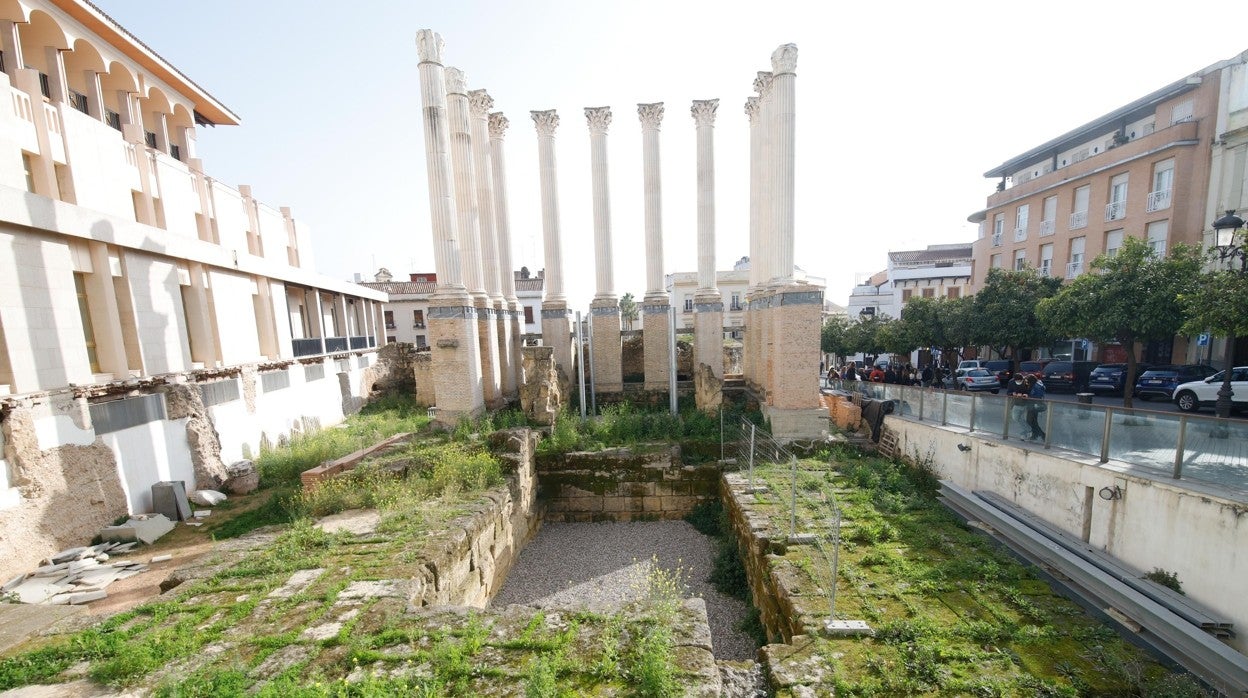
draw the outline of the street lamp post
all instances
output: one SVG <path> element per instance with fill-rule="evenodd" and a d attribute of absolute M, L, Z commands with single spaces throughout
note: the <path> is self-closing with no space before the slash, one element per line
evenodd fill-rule
<path fill-rule="evenodd" d="M 1244 227 L 1244 220 L 1235 215 L 1235 210 L 1228 210 L 1225 215 L 1213 222 L 1212 226 L 1215 233 L 1215 247 L 1220 261 L 1227 263 L 1229 269 L 1241 274 L 1248 273 L 1248 252 L 1243 247 L 1241 241 L 1241 232 Z M 1216 416 L 1221 419 L 1229 418 L 1232 405 L 1232 397 L 1231 378 L 1233 370 L 1236 335 L 1234 329 L 1230 329 L 1227 334 L 1227 342 L 1222 386 L 1218 392 L 1215 406 Z M 1239 269 L 1234 268 L 1236 259 L 1239 263 Z"/>

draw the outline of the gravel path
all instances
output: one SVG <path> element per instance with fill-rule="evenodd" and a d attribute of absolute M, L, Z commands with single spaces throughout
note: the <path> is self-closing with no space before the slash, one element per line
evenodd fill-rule
<path fill-rule="evenodd" d="M 545 523 L 536 538 L 525 547 L 502 588 L 491 603 L 495 606 L 518 604 L 542 607 L 585 607 L 596 610 L 610 609 L 636 598 L 654 557 L 660 567 L 669 570 L 682 569 L 691 596 L 701 596 L 705 602 L 712 634 L 713 652 L 717 659 L 750 660 L 756 658 L 757 646 L 749 636 L 736 629 L 747 613 L 747 604 L 717 592 L 708 580 L 716 553 L 715 540 L 702 534 L 684 521 L 593 523 Z"/>

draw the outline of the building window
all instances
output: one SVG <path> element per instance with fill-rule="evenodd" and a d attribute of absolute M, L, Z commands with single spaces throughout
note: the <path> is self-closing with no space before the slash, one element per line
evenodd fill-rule
<path fill-rule="evenodd" d="M 1088 222 L 1087 220 L 1090 195 L 1090 185 L 1085 185 L 1075 189 L 1072 208 L 1072 212 L 1070 216 L 1068 228 L 1071 230 L 1081 229 L 1086 227 Z"/>
<path fill-rule="evenodd" d="M 1070 252 L 1066 278 L 1072 279 L 1083 273 L 1083 266 L 1086 238 L 1084 237 L 1071 238 L 1070 245 Z"/>
<path fill-rule="evenodd" d="M 686 296 L 684 300 L 684 312 L 693 312 L 693 298 Z"/>
<path fill-rule="evenodd" d="M 946 289 L 946 297 L 950 299 L 955 299 L 960 298 L 961 294 L 961 287 L 954 286 Z"/>
<path fill-rule="evenodd" d="M 97 403 L 89 405 L 92 427 L 96 435 L 114 432 L 167 418 L 165 403 L 161 394 L 152 394 Z"/>
<path fill-rule="evenodd" d="M 69 91 L 69 98 L 71 106 L 76 109 L 85 114 L 89 114 L 88 103 L 86 95 L 71 89 Z"/>
<path fill-rule="evenodd" d="M 1055 222 L 1057 207 L 1057 196 L 1051 196 L 1044 199 L 1042 209 L 1042 217 L 1039 234 L 1042 236 L 1053 235 L 1055 231 Z"/>
<path fill-rule="evenodd" d="M 524 314 L 524 319 L 526 324 L 530 324 L 534 323 L 533 306 L 523 306 Z"/>
<path fill-rule="evenodd" d="M 1176 124 L 1192 120 L 1194 113 L 1194 106 L 1192 100 L 1188 100 L 1174 106 L 1172 110 L 1172 114 L 1171 125 Z"/>
<path fill-rule="evenodd" d="M 35 185 L 34 181 L 32 160 L 30 155 L 24 152 L 22 154 L 22 162 L 24 170 L 27 191 L 31 193 L 35 193 Z"/>
<path fill-rule="evenodd" d="M 1123 240 L 1123 235 L 1124 231 L 1121 229 L 1106 232 L 1105 253 L 1109 257 L 1115 257 L 1122 246 Z"/>
<path fill-rule="evenodd" d="M 1153 185 L 1148 197 L 1146 208 L 1148 212 L 1162 210 L 1170 207 L 1171 203 L 1174 172 L 1174 159 L 1169 159 L 1155 165 L 1153 175 Z"/>
<path fill-rule="evenodd" d="M 1019 271 L 1023 270 L 1026 266 L 1026 254 L 1024 249 L 1015 250 L 1014 259 L 1014 270 Z"/>
<path fill-rule="evenodd" d="M 935 289 L 930 287 L 921 289 L 921 293 L 923 298 L 933 298 L 935 295 Z"/>
<path fill-rule="evenodd" d="M 1026 238 L 1027 231 L 1029 224 L 1029 210 L 1030 206 L 1027 203 L 1018 207 L 1016 213 L 1015 241 L 1020 241 Z"/>
<path fill-rule="evenodd" d="M 304 366 L 304 375 L 305 383 L 323 379 L 325 376 L 325 367 L 323 363 L 316 363 L 314 364 L 309 364 Z"/>
<path fill-rule="evenodd" d="M 1115 221 L 1125 218 L 1128 189 L 1128 173 L 1123 173 L 1112 178 L 1110 186 L 1110 193 L 1109 202 L 1106 207 L 1105 221 Z"/>
<path fill-rule="evenodd" d="M 153 132 L 145 131 L 145 143 L 147 147 L 155 149 L 157 146 L 156 134 Z"/>
<path fill-rule="evenodd" d="M 423 309 L 415 309 L 413 312 L 413 320 L 414 328 L 425 328 L 425 319 Z"/>
<path fill-rule="evenodd" d="M 287 388 L 290 386 L 290 376 L 287 370 L 282 369 L 263 373 L 260 374 L 262 391 L 266 393 Z"/>
<path fill-rule="evenodd" d="M 180 146 L 176 144 L 170 144 L 170 155 L 175 159 L 180 161 L 182 160 Z"/>
<path fill-rule="evenodd" d="M 993 229 L 992 246 L 1001 246 L 1004 227 L 1004 213 L 999 213 L 994 216 Z"/>
<path fill-rule="evenodd" d="M 730 310 L 734 311 L 738 311 L 742 310 L 739 294 L 738 292 L 732 292 L 731 297 Z"/>
<path fill-rule="evenodd" d="M 993 254 L 990 259 L 990 267 L 996 269 L 1001 268 L 1002 264 L 1001 254 Z"/>
<path fill-rule="evenodd" d="M 1168 220 L 1149 223 L 1147 227 L 1147 243 L 1149 246 L 1158 257 L 1163 257 L 1166 253 L 1166 246 L 1168 234 Z"/>
<path fill-rule="evenodd" d="M 1047 277 L 1051 275 L 1053 256 L 1053 244 L 1049 243 L 1041 246 L 1040 251 L 1040 259 L 1039 272 L 1041 276 Z"/>
<path fill-rule="evenodd" d="M 393 311 L 387 310 L 383 312 L 385 328 L 388 329 L 395 329 L 396 326 L 394 320 L 394 316 Z"/>
<path fill-rule="evenodd" d="M 424 335 L 416 335 L 416 346 L 418 349 L 427 347 L 426 336 Z"/>
<path fill-rule="evenodd" d="M 105 108 L 105 123 L 112 128 L 118 131 L 122 131 L 122 127 L 120 119 L 120 115 L 118 112 Z"/>
<path fill-rule="evenodd" d="M 912 289 L 903 289 L 902 291 L 901 300 L 903 304 L 907 303 L 911 299 L 913 291 Z"/>
<path fill-rule="evenodd" d="M 205 407 L 221 404 L 239 399 L 240 395 L 238 380 L 233 377 L 199 384 L 202 400 Z"/>
<path fill-rule="evenodd" d="M 73 275 L 86 348 L 92 373 L 101 373 L 94 330 L 92 325 L 89 303 L 85 287 L 85 274 L 76 271 Z"/>

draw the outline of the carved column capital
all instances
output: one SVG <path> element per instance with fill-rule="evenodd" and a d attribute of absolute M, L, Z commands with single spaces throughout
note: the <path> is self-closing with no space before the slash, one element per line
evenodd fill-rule
<path fill-rule="evenodd" d="M 487 118 L 489 114 L 489 110 L 494 106 L 494 102 L 492 98 L 485 89 L 472 90 L 468 93 L 471 116 L 475 119 Z"/>
<path fill-rule="evenodd" d="M 638 113 L 643 129 L 649 128 L 659 130 L 664 114 L 664 103 L 660 103 L 638 104 Z"/>
<path fill-rule="evenodd" d="M 760 100 L 765 99 L 770 91 L 771 84 L 774 77 L 772 72 L 758 71 L 753 86 Z"/>
<path fill-rule="evenodd" d="M 490 138 L 503 138 L 509 125 L 509 121 L 503 112 L 494 112 L 489 115 L 488 125 Z"/>
<path fill-rule="evenodd" d="M 453 67 L 447 67 L 445 70 L 445 75 L 447 94 L 456 94 L 467 95 L 467 79 L 465 73 L 460 69 Z"/>
<path fill-rule="evenodd" d="M 441 64 L 444 46 L 444 42 L 439 34 L 429 29 L 422 29 L 417 32 L 416 37 L 416 42 L 420 62 L 428 62 Z"/>
<path fill-rule="evenodd" d="M 593 135 L 606 135 L 612 120 L 612 113 L 610 107 L 585 108 L 585 114 L 587 119 L 589 131 Z"/>
<path fill-rule="evenodd" d="M 798 54 L 797 45 L 790 43 L 779 46 L 772 54 L 771 59 L 774 74 L 777 75 L 794 73 Z"/>
<path fill-rule="evenodd" d="M 709 100 L 694 100 L 691 107 L 691 114 L 699 128 L 704 127 L 713 127 L 719 102 L 719 99 L 711 99 Z"/>
<path fill-rule="evenodd" d="M 543 111 L 531 111 L 530 113 L 535 125 L 538 135 L 544 137 L 553 137 L 559 124 L 559 119 L 556 110 L 547 110 Z"/>
<path fill-rule="evenodd" d="M 760 105 L 759 97 L 755 96 L 747 97 L 744 110 L 751 124 L 756 123 L 759 115 Z"/>

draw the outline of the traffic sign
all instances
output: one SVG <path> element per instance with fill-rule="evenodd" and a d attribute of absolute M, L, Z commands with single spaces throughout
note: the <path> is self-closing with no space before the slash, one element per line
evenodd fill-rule
<path fill-rule="evenodd" d="M 1208 346 L 1210 342 L 1210 337 L 1209 333 L 1202 333 L 1198 335 L 1197 342 L 1197 346 Z"/>

